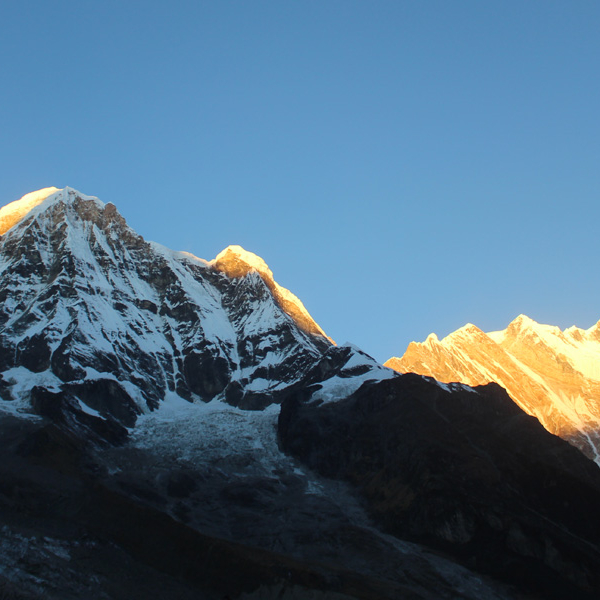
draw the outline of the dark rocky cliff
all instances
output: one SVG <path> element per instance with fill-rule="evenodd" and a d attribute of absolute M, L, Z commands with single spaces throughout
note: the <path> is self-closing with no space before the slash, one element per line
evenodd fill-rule
<path fill-rule="evenodd" d="M 291 397 L 283 403 L 279 419 L 279 434 L 283 449 L 327 477 L 348 481 L 359 490 L 374 518 L 387 531 L 404 539 L 425 543 L 453 556 L 464 564 L 546 598 L 595 597 L 600 593 L 600 518 L 597 511 L 600 501 L 600 469 L 569 444 L 547 432 L 536 419 L 527 415 L 495 384 L 472 389 L 460 385 L 444 386 L 415 374 L 363 386 L 346 400 L 323 404 Z"/>

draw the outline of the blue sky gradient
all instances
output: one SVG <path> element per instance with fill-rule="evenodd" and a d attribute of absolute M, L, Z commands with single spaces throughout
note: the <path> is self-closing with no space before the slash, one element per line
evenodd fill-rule
<path fill-rule="evenodd" d="M 600 253 L 600 35 L 600 2 L 509 1 L 303 1 L 25 1 L 0 4 L 0 205 L 41 187 L 67 185 L 116 205 L 132 227 L 147 239 L 209 259 L 229 244 L 239 244 L 265 258 L 279 282 L 298 295 L 321 326 L 338 342 L 352 341 L 382 361 L 433 331 L 441 337 L 469 321 L 486 330 L 503 329 L 519 312 L 545 323 L 591 327 L 600 317 L 600 281 L 595 270 Z"/>

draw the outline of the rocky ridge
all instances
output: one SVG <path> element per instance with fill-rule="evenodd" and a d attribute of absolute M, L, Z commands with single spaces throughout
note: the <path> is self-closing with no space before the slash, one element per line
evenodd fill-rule
<path fill-rule="evenodd" d="M 565 439 L 580 449 L 587 456 L 600 464 L 600 322 L 587 330 L 574 327 L 561 331 L 558 327 L 540 324 L 521 314 L 503 331 L 485 333 L 470 323 L 440 341 L 433 333 L 422 343 L 411 342 L 402 358 L 390 358 L 385 364 L 401 373 L 412 372 L 432 377 L 443 382 L 460 382 L 473 386 L 495 382 L 504 387 L 521 408 L 538 419 L 548 431 Z"/>

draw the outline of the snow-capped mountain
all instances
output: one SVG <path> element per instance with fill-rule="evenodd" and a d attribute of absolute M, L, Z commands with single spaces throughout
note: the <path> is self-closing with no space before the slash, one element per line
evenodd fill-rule
<path fill-rule="evenodd" d="M 402 358 L 390 358 L 385 364 L 401 373 L 413 372 L 433 377 L 442 382 L 460 382 L 473 386 L 496 382 L 506 389 L 513 400 L 529 414 L 537 417 L 547 430 L 569 441 L 588 456 L 600 464 L 600 321 L 588 330 L 571 327 L 563 331 L 554 326 L 540 324 L 521 314 L 505 330 L 485 333 L 470 323 L 440 340 L 433 333 L 422 343 L 411 342 Z"/>
<path fill-rule="evenodd" d="M 301 379 L 334 346 L 294 294 L 278 285 L 263 260 L 238 246 L 231 246 L 210 262 L 146 241 L 129 228 L 114 206 L 69 189 L 50 188 L 28 195 L 0 210 L 0 388 L 3 396 L 26 404 L 31 387 L 41 386 L 50 391 L 70 394 L 87 409 L 131 427 L 138 415 L 154 408 L 169 395 L 206 401 L 218 396 L 235 405 L 256 408 L 275 402 L 280 392 Z"/>
<path fill-rule="evenodd" d="M 294 294 L 278 285 L 263 259 L 232 245 L 210 262 L 148 242 L 127 226 L 115 207 L 71 189 L 46 188 L 0 209 L 0 529 L 0 597 L 31 599 L 97 598 L 103 600 L 208 600 L 233 599 L 391 600 L 396 598 L 494 600 L 577 597 L 594 599 L 600 592 L 600 470 L 573 447 L 548 432 L 524 412 L 496 384 L 475 388 L 398 373 L 379 364 L 353 344 L 334 345 Z"/>

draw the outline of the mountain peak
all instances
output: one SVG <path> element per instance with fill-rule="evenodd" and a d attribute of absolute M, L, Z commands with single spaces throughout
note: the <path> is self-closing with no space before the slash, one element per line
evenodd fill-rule
<path fill-rule="evenodd" d="M 238 245 L 230 245 L 213 260 L 208 263 L 214 268 L 232 278 L 241 278 L 253 272 L 257 272 L 267 286 L 282 309 L 295 321 L 296 325 L 306 333 L 320 336 L 334 343 L 314 320 L 304 306 L 300 299 L 287 289 L 281 286 L 274 280 L 272 272 L 262 258 Z"/>
<path fill-rule="evenodd" d="M 521 329 L 533 328 L 539 324 L 525 314 L 520 314 L 510 323 L 508 327 L 516 328 Z"/>
<path fill-rule="evenodd" d="M 541 324 L 523 314 L 521 314 L 511 322 L 505 331 L 506 337 L 513 337 L 521 335 L 532 335 L 544 339 L 545 343 L 554 346 L 557 339 L 564 339 L 564 332 L 558 326 Z"/>
<path fill-rule="evenodd" d="M 5 233 L 21 220 L 34 208 L 40 204 L 50 196 L 60 191 L 57 187 L 48 187 L 26 194 L 20 199 L 12 202 L 0 208 L 0 236 Z"/>
<path fill-rule="evenodd" d="M 468 323 L 458 329 L 447 336 L 443 341 L 452 342 L 459 338 L 472 338 L 484 332 L 472 323 Z"/>
<path fill-rule="evenodd" d="M 69 187 L 61 189 L 54 187 L 48 187 L 27 194 L 20 199 L 12 202 L 0 208 L 0 235 L 3 235 L 27 216 L 37 207 L 47 202 L 53 203 L 58 202 L 70 203 L 77 198 L 88 201 L 94 201 L 98 206 L 103 208 L 104 204 L 98 198 L 85 195 L 74 189 Z"/>
<path fill-rule="evenodd" d="M 424 343 L 425 344 L 430 345 L 434 345 L 438 343 L 439 343 L 439 339 L 436 333 L 432 331 L 427 337 Z"/>
<path fill-rule="evenodd" d="M 217 257 L 210 262 L 215 268 L 231 277 L 242 277 L 250 272 L 255 271 L 264 277 L 273 279 L 273 273 L 262 258 L 238 245 L 230 245 L 217 255 Z"/>

